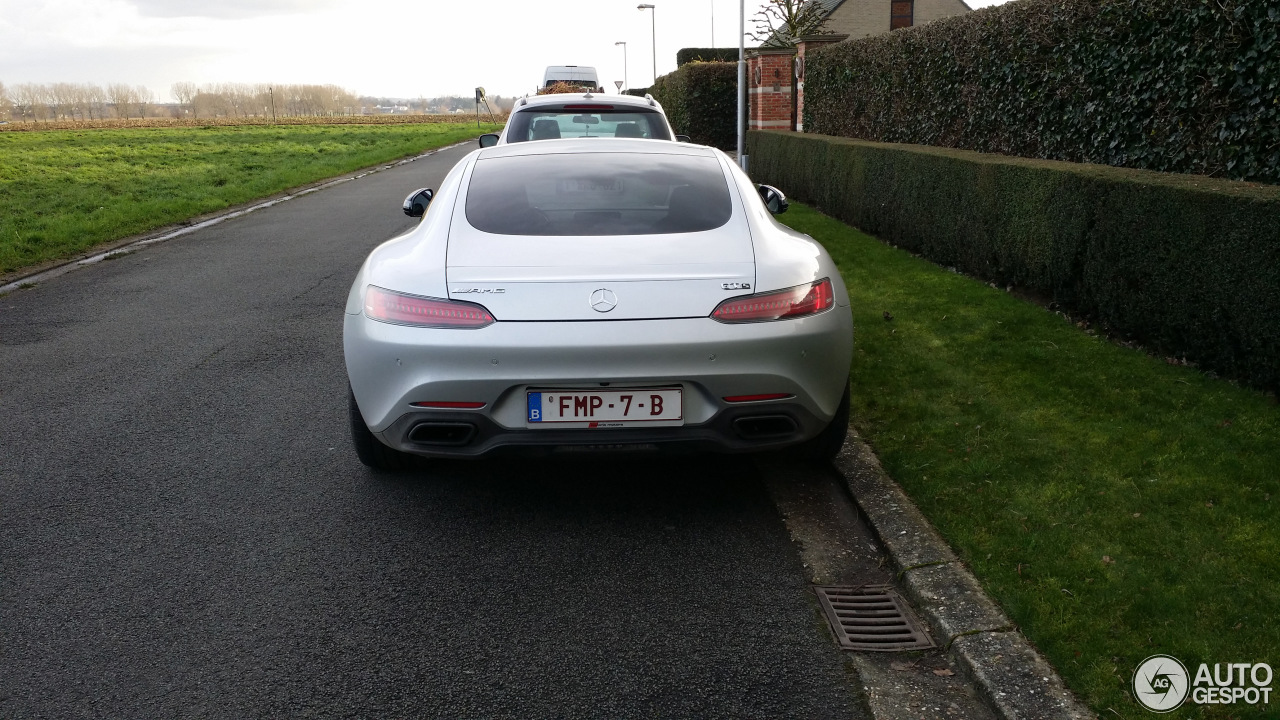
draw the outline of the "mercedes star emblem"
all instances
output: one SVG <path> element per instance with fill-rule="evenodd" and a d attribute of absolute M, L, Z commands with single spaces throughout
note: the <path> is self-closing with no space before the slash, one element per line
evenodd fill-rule
<path fill-rule="evenodd" d="M 606 288 L 602 288 L 594 290 L 590 297 L 590 305 L 595 311 L 603 313 L 613 310 L 617 304 L 617 297 L 614 292 Z"/>

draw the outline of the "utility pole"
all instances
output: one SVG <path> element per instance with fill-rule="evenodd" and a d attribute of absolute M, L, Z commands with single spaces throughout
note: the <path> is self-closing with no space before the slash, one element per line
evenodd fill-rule
<path fill-rule="evenodd" d="M 269 86 L 269 94 L 271 103 L 272 123 L 275 124 L 276 120 L 276 114 L 274 102 L 274 98 L 273 87 Z"/>
<path fill-rule="evenodd" d="M 739 54 L 737 76 L 737 158 L 740 166 L 745 172 L 747 169 L 747 159 L 745 155 L 745 144 L 744 119 L 746 104 L 745 38 L 745 0 L 740 0 L 739 33 Z"/>

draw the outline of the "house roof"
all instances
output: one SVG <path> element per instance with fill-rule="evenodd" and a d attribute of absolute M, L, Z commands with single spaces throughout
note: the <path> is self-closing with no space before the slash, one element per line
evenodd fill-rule
<path fill-rule="evenodd" d="M 810 2 L 819 6 L 822 8 L 824 17 L 828 16 L 840 5 L 845 1 L 843 0 L 810 0 Z"/>
<path fill-rule="evenodd" d="M 822 8 L 822 13 L 824 18 L 828 17 L 846 1 L 844 0 L 807 0 L 811 4 L 816 4 Z M 968 0 L 960 0 L 961 5 L 968 11 L 972 11 L 973 7 Z"/>
<path fill-rule="evenodd" d="M 818 5 L 821 9 L 823 19 L 828 17 L 846 0 L 807 0 L 806 5 Z M 775 30 L 768 40 L 762 43 L 761 47 L 763 48 L 769 45 L 773 39 L 779 33 Z"/>
<path fill-rule="evenodd" d="M 821 10 L 823 18 L 829 18 L 835 10 L 844 4 L 845 0 L 807 0 L 806 5 L 817 5 Z M 972 11 L 973 8 L 967 0 L 959 0 L 962 6 L 968 11 Z M 769 40 L 761 44 L 763 48 L 768 45 Z M 777 33 L 775 30 L 774 37 Z"/>
<path fill-rule="evenodd" d="M 823 8 L 823 17 L 829 17 L 839 6 L 843 4 L 845 0 L 809 0 L 809 2 L 819 5 Z M 973 8 L 967 0 L 960 0 L 961 4 L 968 10 L 972 12 Z"/>

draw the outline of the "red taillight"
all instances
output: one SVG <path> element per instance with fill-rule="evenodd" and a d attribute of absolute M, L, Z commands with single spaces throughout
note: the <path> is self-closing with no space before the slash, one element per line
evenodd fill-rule
<path fill-rule="evenodd" d="M 794 396 L 788 393 L 771 393 L 769 394 L 741 395 L 739 396 L 727 396 L 722 398 L 725 402 L 734 403 L 755 402 L 790 398 Z"/>
<path fill-rule="evenodd" d="M 365 301 L 365 313 L 369 318 L 383 322 L 424 327 L 447 328 L 480 328 L 496 322 L 493 317 L 484 307 L 476 304 L 401 294 L 370 285 L 366 290 Z"/>
<path fill-rule="evenodd" d="M 818 313 L 829 309 L 834 303 L 833 285 L 829 279 L 824 279 L 809 285 L 804 285 L 773 292 L 735 298 L 722 302 L 710 316 L 714 319 L 727 323 L 767 321 L 794 318 Z"/>
<path fill-rule="evenodd" d="M 412 402 L 411 406 L 438 409 L 479 409 L 484 407 L 487 403 L 481 402 L 432 401 Z"/>

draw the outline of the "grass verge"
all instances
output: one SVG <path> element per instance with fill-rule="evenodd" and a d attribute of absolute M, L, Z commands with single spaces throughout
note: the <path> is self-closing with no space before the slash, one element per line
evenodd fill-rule
<path fill-rule="evenodd" d="M 857 330 L 852 376 L 854 422 L 874 447 L 889 474 L 905 489 L 1029 638 L 1043 651 L 1069 684 L 1101 717 L 1147 718 L 1128 692 L 1132 672 L 1144 658 L 1157 653 L 1173 654 L 1194 674 L 1199 663 L 1280 662 L 1280 409 L 1274 399 L 1087 334 L 1059 315 L 894 248 L 795 202 L 781 220 L 823 242 L 839 265 L 850 291 Z M 1216 718 L 1274 718 L 1280 697 L 1268 707 L 1184 705 L 1173 717 Z"/>
<path fill-rule="evenodd" d="M 0 274 L 47 261 L 70 257 L 94 246 L 364 167 L 461 141 L 498 127 L 490 125 L 432 123 L 405 125 L 324 125 L 164 128 L 0 133 Z"/>

